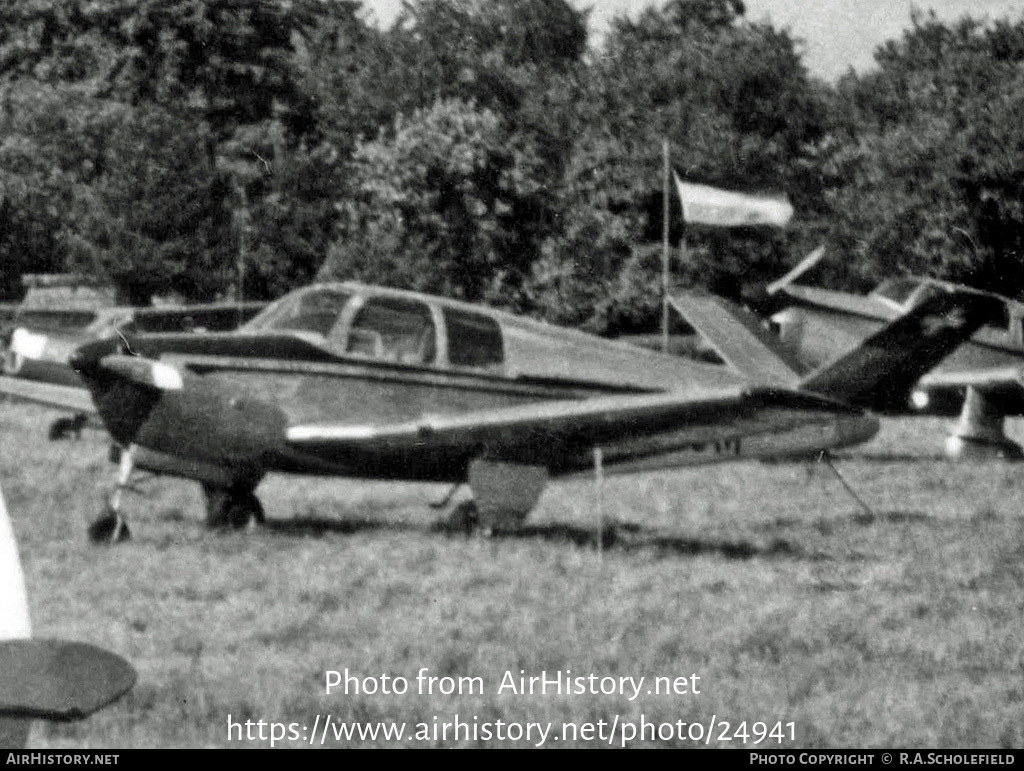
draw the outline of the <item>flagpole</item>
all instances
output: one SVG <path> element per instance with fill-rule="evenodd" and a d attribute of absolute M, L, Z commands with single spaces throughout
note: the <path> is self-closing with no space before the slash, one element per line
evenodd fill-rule
<path fill-rule="evenodd" d="M 663 233 L 662 268 L 662 344 L 663 352 L 667 353 L 669 349 L 669 304 L 668 300 L 669 284 L 669 260 L 670 256 L 669 237 L 670 194 L 669 187 L 670 183 L 669 176 L 669 140 L 663 139 Z"/>

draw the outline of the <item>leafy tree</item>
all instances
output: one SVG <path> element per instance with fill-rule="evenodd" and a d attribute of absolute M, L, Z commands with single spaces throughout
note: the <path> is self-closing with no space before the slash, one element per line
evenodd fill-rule
<path fill-rule="evenodd" d="M 229 281 L 234 251 L 229 211 L 225 207 L 225 180 L 204 153 L 193 152 L 207 140 L 201 126 L 176 118 L 159 108 L 132 109 L 113 130 L 102 160 L 103 171 L 91 186 L 80 188 L 75 202 L 80 223 L 70 257 L 71 267 L 110 278 L 120 290 L 124 299 L 134 304 L 147 304 L 152 294 L 176 293 L 193 300 L 213 300 Z"/>
<path fill-rule="evenodd" d="M 948 25 L 932 15 L 913 14 L 911 27 L 900 40 L 887 42 L 875 55 L 880 69 L 864 76 L 849 75 L 838 89 L 846 105 L 844 129 L 821 156 L 827 201 L 833 206 L 834 242 L 846 259 L 842 265 L 832 264 L 830 282 L 863 285 L 896 273 L 930 274 L 1012 294 L 1024 290 L 1021 272 L 1024 220 L 1018 199 L 1024 172 L 1024 156 L 1013 116 L 1022 105 L 1024 83 L 1018 72 L 1024 57 L 1024 22 L 999 21 L 988 25 L 966 17 Z"/>
<path fill-rule="evenodd" d="M 47 189 L 62 201 L 47 208 L 61 212 L 49 262 L 88 268 L 116 281 L 126 295 L 143 302 L 154 286 L 200 300 L 221 292 L 235 280 L 237 259 L 251 263 L 246 290 L 261 295 L 277 293 L 309 277 L 318 266 L 328 241 L 339 158 L 318 129 L 322 91 L 311 90 L 315 65 L 322 63 L 323 42 L 343 32 L 358 33 L 357 3 L 344 0 L 29 0 L 0 7 L 0 84 L 23 111 L 7 128 L 7 146 L 20 147 L 36 170 L 28 186 Z M 9 207 L 18 206 L 7 222 L 44 220 L 45 211 L 8 196 Z M 21 97 L 28 92 L 44 96 L 37 105 Z M 54 109 L 60 97 L 68 99 L 63 111 Z"/>
<path fill-rule="evenodd" d="M 248 220 L 243 222 L 245 243 L 240 246 L 245 263 L 243 295 L 248 298 L 274 298 L 313 279 L 323 264 L 334 235 L 338 214 L 336 201 L 344 187 L 344 177 L 340 156 L 331 144 L 322 142 L 311 149 L 304 144 L 294 147 L 278 144 L 274 155 L 259 163 L 259 178 L 248 185 L 256 193 L 247 212 Z"/>
<path fill-rule="evenodd" d="M 543 73 L 564 71 L 580 61 L 586 45 L 586 15 L 575 10 L 564 0 L 414 0 L 405 5 L 389 36 L 395 85 L 400 87 L 395 113 L 407 113 L 416 108 L 428 107 L 438 99 L 456 98 L 488 108 L 506 117 L 515 112 L 524 96 L 534 87 L 540 86 Z"/>
<path fill-rule="evenodd" d="M 7 77 L 29 77 L 46 82 L 77 82 L 88 86 L 92 95 L 134 104 L 149 102 L 176 113 L 186 111 L 208 122 L 217 136 L 228 136 L 237 126 L 277 117 L 300 132 L 308 126 L 311 109 L 295 56 L 294 40 L 323 13 L 355 10 L 352 2 L 329 3 L 324 0 L 29 0 L 23 3 L 6 3 L 0 11 L 0 72 Z"/>
<path fill-rule="evenodd" d="M 661 270 L 645 245 L 660 243 L 662 235 L 662 143 L 670 140 L 673 165 L 683 177 L 735 189 L 779 189 L 791 191 L 799 210 L 813 212 L 818 186 L 809 155 L 827 124 L 819 88 L 809 80 L 790 36 L 767 25 L 744 22 L 742 3 L 725 0 L 674 0 L 661 9 L 648 8 L 634 20 L 618 18 L 581 84 L 574 138 L 560 194 L 561 229 L 545 246 L 545 259 L 528 288 L 550 318 L 581 321 L 595 313 L 607 321 L 590 320 L 595 325 L 646 316 L 653 325 L 660 294 L 647 291 L 656 274 L 639 279 L 639 272 Z M 680 280 L 710 286 L 733 277 L 778 274 L 788 244 L 775 233 L 730 231 L 728 238 L 707 229 L 690 228 L 685 259 L 675 273 Z M 672 241 L 678 242 L 683 226 L 674 192 L 670 208 Z M 580 300 L 569 308 L 561 304 L 569 296 Z M 543 297 L 559 298 L 553 307 Z M 639 280 L 625 283 L 627 274 Z"/>
<path fill-rule="evenodd" d="M 67 256 L 80 224 L 76 217 L 75 199 L 102 173 L 106 146 L 111 132 L 121 119 L 123 111 L 115 105 L 101 104 L 68 87 L 53 87 L 33 81 L 25 81 L 0 87 L 0 270 L 4 292 L 9 296 L 21 294 L 20 275 L 24 272 L 62 271 L 68 269 Z"/>
<path fill-rule="evenodd" d="M 397 120 L 393 131 L 359 147 L 353 160 L 351 190 L 341 205 L 339 236 L 333 244 L 322 275 L 362 279 L 474 300 L 486 299 L 506 304 L 537 254 L 525 225 L 543 205 L 543 192 L 537 182 L 540 164 L 532 146 L 509 135 L 496 114 L 453 99 Z"/>

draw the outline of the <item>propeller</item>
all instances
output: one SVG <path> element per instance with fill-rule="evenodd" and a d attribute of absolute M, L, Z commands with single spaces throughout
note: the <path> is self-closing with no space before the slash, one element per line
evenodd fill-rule
<path fill-rule="evenodd" d="M 767 289 L 768 294 L 772 295 L 787 287 L 790 284 L 817 265 L 824 255 L 825 251 L 824 245 L 820 245 L 810 253 L 799 263 L 782 277 L 775 281 L 768 284 Z"/>
<path fill-rule="evenodd" d="M 782 308 L 785 300 L 781 295 L 785 289 L 803 275 L 813 269 L 821 260 L 825 253 L 825 248 L 823 244 L 808 254 L 795 266 L 780 278 L 767 284 L 761 283 L 745 285 L 741 293 L 742 302 L 757 314 L 763 316 L 769 316 Z"/>

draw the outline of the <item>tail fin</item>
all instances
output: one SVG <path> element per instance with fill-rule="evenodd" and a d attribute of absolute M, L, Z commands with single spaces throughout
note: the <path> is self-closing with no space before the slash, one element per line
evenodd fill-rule
<path fill-rule="evenodd" d="M 915 383 L 984 324 L 996 318 L 1003 305 L 997 298 L 977 292 L 957 290 L 938 295 L 926 301 L 865 340 L 856 348 L 804 377 L 799 384 L 800 389 L 882 412 L 906 410 L 910 393 Z"/>
<path fill-rule="evenodd" d="M 807 368 L 783 346 L 777 337 L 766 330 L 757 317 L 724 298 L 698 291 L 676 291 L 669 298 L 669 302 L 682 317 L 702 335 L 726 364 L 736 371 L 754 381 L 769 384 L 792 385 L 799 376 L 806 373 Z"/>

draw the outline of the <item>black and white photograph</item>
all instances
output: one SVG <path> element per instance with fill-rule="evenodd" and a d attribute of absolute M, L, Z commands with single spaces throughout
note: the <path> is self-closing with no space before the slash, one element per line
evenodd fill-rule
<path fill-rule="evenodd" d="M 745 765 L 1014 765 L 1024 743 L 1024 3 L 1002 0 L 289 0 L 5 0 L 0 3 L 0 758 L 7 764 L 125 765 L 144 749 L 734 749 Z"/>

